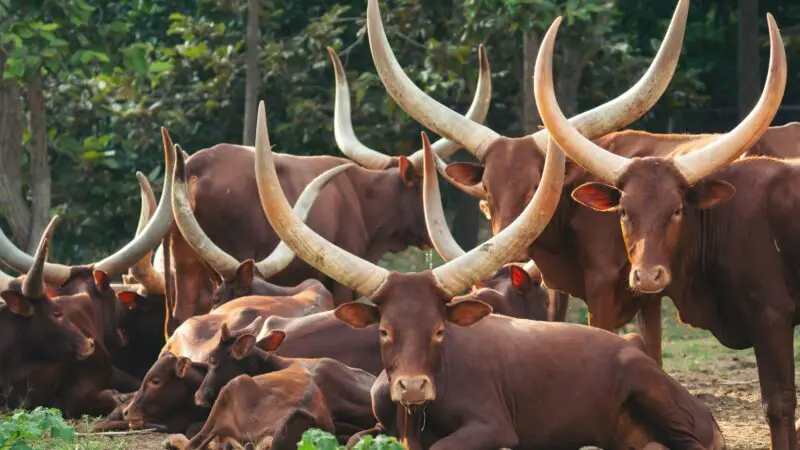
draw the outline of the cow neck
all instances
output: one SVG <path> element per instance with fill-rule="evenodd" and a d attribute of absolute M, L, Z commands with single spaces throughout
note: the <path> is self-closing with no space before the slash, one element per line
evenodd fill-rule
<path fill-rule="evenodd" d="M 18 346 L 24 345 L 26 338 L 14 332 L 14 330 L 19 330 L 26 326 L 22 319 L 16 316 L 4 303 L 0 302 L 0 394 L 4 393 L 8 383 L 16 380 L 21 375 L 25 376 L 21 372 L 24 353 L 18 349 Z"/>
<path fill-rule="evenodd" d="M 424 220 L 421 196 L 421 191 L 418 186 L 408 187 L 401 181 L 397 167 L 381 170 L 351 170 L 351 179 L 355 181 L 360 209 L 367 235 L 366 260 L 376 261 L 386 253 L 401 251 L 412 245 L 419 245 L 428 241 L 428 236 Z"/>
<path fill-rule="evenodd" d="M 294 360 L 289 358 L 285 358 L 278 356 L 273 353 L 259 349 L 255 349 L 255 352 L 253 353 L 251 358 L 248 358 L 248 368 L 251 372 L 248 375 L 256 375 L 274 372 L 286 369 L 294 365 Z"/>

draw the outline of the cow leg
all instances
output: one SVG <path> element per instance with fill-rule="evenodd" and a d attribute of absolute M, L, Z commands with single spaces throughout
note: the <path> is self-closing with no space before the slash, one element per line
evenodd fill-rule
<path fill-rule="evenodd" d="M 172 311 L 172 321 L 170 325 L 174 326 L 170 333 L 186 320 L 195 315 L 207 313 L 210 309 L 210 300 L 212 292 L 211 279 L 214 275 L 189 245 L 180 233 L 173 233 L 171 253 L 175 262 L 175 304 Z"/>
<path fill-rule="evenodd" d="M 555 322 L 566 322 L 566 316 L 569 300 L 569 295 L 560 291 L 548 290 L 548 321 Z"/>
<path fill-rule="evenodd" d="M 661 366 L 663 366 L 662 357 L 662 327 L 661 304 L 661 299 L 659 295 L 647 296 L 642 299 L 642 307 L 637 317 L 637 328 L 645 343 L 646 353 L 654 359 Z"/>
<path fill-rule="evenodd" d="M 585 299 L 588 309 L 588 322 L 589 326 L 602 329 L 613 332 L 617 332 L 616 323 L 621 311 L 620 305 L 616 304 L 615 299 L 616 273 L 606 271 L 608 273 L 591 273 L 586 275 Z"/>
<path fill-rule="evenodd" d="M 493 426 L 489 424 L 481 423 L 468 423 L 453 433 L 435 442 L 430 448 L 430 450 L 459 450 L 463 449 L 486 450 L 495 450 L 499 448 L 516 448 L 520 442 L 515 431 L 507 426 Z"/>
<path fill-rule="evenodd" d="M 772 450 L 785 449 L 797 450 L 797 435 L 794 426 L 796 399 L 794 377 L 793 326 L 789 319 L 794 315 L 768 306 L 762 310 L 749 315 L 755 326 L 750 331 L 753 338 L 765 415 L 770 429 Z M 759 302 L 769 298 L 773 304 L 792 304 L 791 299 L 786 294 L 783 299 L 772 296 L 759 296 Z"/>

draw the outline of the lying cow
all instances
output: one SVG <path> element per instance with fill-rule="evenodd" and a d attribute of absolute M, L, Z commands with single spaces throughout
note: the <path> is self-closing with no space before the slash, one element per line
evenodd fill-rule
<path fill-rule="evenodd" d="M 521 215 L 511 225 L 474 250 L 432 270 L 411 274 L 394 273 L 358 258 L 332 244 L 294 218 L 278 183 L 267 133 L 264 103 L 259 105 L 256 135 L 256 171 L 262 208 L 277 234 L 305 261 L 372 300 L 374 306 L 354 301 L 337 307 L 335 315 L 355 328 L 378 324 L 384 371 L 373 387 L 373 407 L 382 428 L 405 440 L 409 448 L 575 448 L 594 444 L 609 448 L 641 448 L 659 444 L 677 448 L 722 448 L 721 432 L 706 406 L 661 370 L 658 363 L 624 339 L 605 331 L 578 325 L 530 321 L 491 314 L 491 306 L 461 292 L 494 273 L 504 262 L 525 250 L 544 228 L 556 209 L 563 181 L 564 156 L 550 140 L 541 184 Z M 378 12 L 377 1 L 369 0 L 368 26 L 374 27 Z M 431 147 L 423 133 L 426 165 L 433 166 Z"/>
<path fill-rule="evenodd" d="M 240 443 L 253 443 L 255 448 L 286 449 L 296 448 L 304 431 L 311 427 L 333 432 L 334 428 L 330 415 L 325 406 L 325 399 L 321 391 L 314 382 L 311 373 L 301 365 L 294 365 L 286 369 L 254 377 L 242 375 L 234 379 L 223 388 L 202 429 L 190 441 L 184 434 L 172 435 L 163 443 L 166 448 L 182 450 L 187 449 L 207 449 L 213 441 L 220 449 L 225 444 L 240 448 Z"/>
<path fill-rule="evenodd" d="M 280 346 L 287 334 L 282 331 L 272 330 L 256 342 L 256 333 L 261 330 L 264 320 L 260 318 L 238 333 L 230 333 L 224 326 L 217 347 L 210 352 L 208 359 L 208 373 L 195 395 L 195 401 L 199 406 L 210 407 L 216 399 L 220 391 L 229 381 L 242 374 L 253 376 L 282 370 L 298 364 L 310 371 L 313 380 L 323 393 L 326 407 L 331 415 L 336 433 L 340 440 L 345 443 L 352 434 L 373 427 L 375 422 L 369 391 L 376 377 L 364 371 L 349 367 L 335 360 L 328 358 L 314 359 L 281 357 L 273 354 Z"/>

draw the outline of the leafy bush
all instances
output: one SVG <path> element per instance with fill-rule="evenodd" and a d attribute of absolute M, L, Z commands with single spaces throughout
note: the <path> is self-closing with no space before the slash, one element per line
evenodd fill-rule
<path fill-rule="evenodd" d="M 13 415 L 0 419 L 0 449 L 23 450 L 32 448 L 25 441 L 36 441 L 45 438 L 48 433 L 51 438 L 63 440 L 67 444 L 74 444 L 75 436 L 75 429 L 67 424 L 58 409 L 38 407 L 30 412 L 21 410 L 16 411 Z"/>
<path fill-rule="evenodd" d="M 303 433 L 302 439 L 298 444 L 298 450 L 342 450 L 346 447 L 338 444 L 336 437 L 329 433 L 318 429 L 310 429 Z M 366 436 L 359 441 L 354 448 L 357 450 L 404 450 L 404 446 L 398 442 L 395 438 L 383 435 L 380 435 L 374 438 L 371 436 Z"/>

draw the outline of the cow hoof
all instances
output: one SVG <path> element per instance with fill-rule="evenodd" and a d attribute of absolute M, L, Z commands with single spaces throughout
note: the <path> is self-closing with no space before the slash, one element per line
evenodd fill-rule
<path fill-rule="evenodd" d="M 181 450 L 187 447 L 189 440 L 185 435 L 181 434 L 174 434 L 167 437 L 162 443 L 162 447 L 169 450 Z"/>

